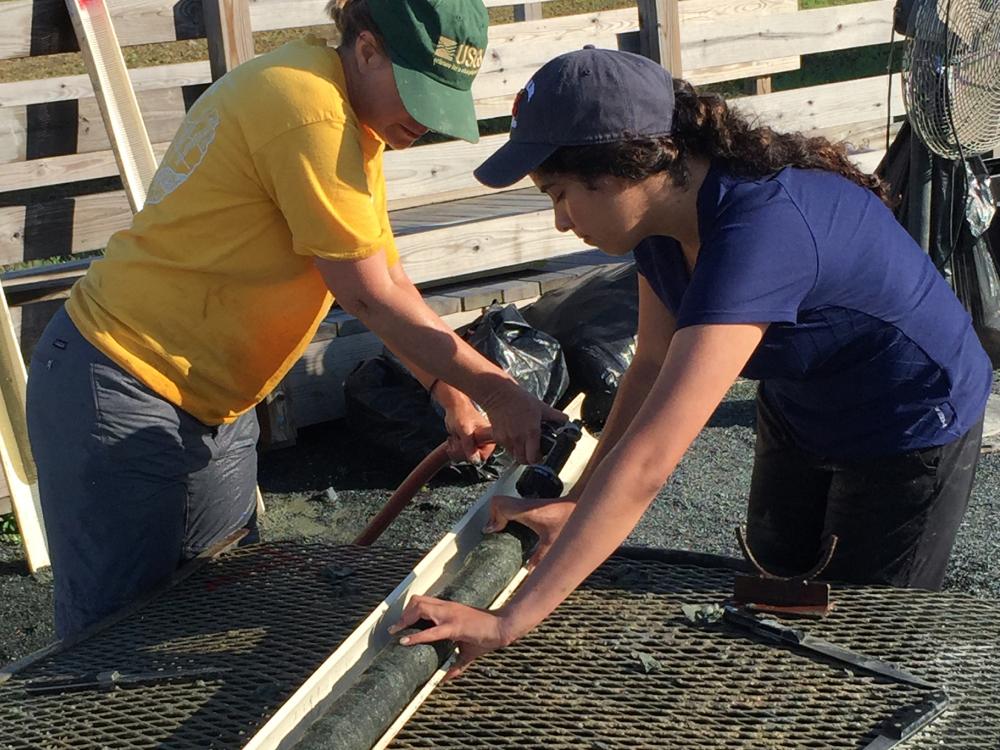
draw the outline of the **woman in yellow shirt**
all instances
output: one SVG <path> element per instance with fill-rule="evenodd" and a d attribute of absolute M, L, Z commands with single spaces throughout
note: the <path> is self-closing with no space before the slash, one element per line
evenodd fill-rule
<path fill-rule="evenodd" d="M 404 149 L 430 129 L 474 142 L 479 137 L 470 89 L 485 49 L 487 17 L 481 0 L 336 0 L 328 7 L 343 36 L 336 50 L 317 38 L 294 42 L 242 65 L 212 85 L 191 108 L 155 176 L 146 203 L 129 229 L 116 233 L 38 343 L 29 372 L 28 417 L 54 574 L 57 636 L 66 638 L 134 599 L 212 543 L 245 525 L 254 531 L 257 424 L 252 410 L 299 358 L 335 299 L 394 350 L 444 408 L 454 454 L 472 458 L 486 456 L 472 435 L 487 424 L 473 402 L 485 409 L 495 438 L 523 462 L 535 459 L 541 419 L 560 417 L 461 340 L 429 309 L 401 267 L 388 220 L 381 156 L 386 145 Z"/>

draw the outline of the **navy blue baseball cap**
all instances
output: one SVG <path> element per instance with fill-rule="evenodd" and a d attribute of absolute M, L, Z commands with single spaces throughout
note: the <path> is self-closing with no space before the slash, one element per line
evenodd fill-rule
<path fill-rule="evenodd" d="M 497 188 L 506 187 L 524 178 L 560 147 L 589 145 L 671 134 L 674 106 L 673 83 L 669 72 L 652 60 L 635 54 L 608 49 L 586 48 L 558 56 L 541 67 L 515 98 L 509 141 L 475 170 L 474 175 L 482 184 Z"/>

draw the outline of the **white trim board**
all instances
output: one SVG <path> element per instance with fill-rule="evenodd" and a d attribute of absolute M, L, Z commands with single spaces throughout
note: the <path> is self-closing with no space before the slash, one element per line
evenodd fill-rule
<path fill-rule="evenodd" d="M 455 525 L 400 583 L 249 741 L 243 750 L 274 750 L 291 748 L 301 739 L 310 725 L 320 718 L 333 702 L 359 679 L 381 649 L 392 640 L 386 629 L 398 620 L 409 597 L 443 589 L 459 571 L 467 555 L 483 537 L 482 530 L 489 518 L 489 502 L 495 494 L 514 494 L 520 467 L 514 467 L 494 482 Z M 579 477 L 597 443 L 594 437 L 585 433 L 560 475 L 569 489 Z M 583 396 L 574 400 L 566 410 L 571 417 L 578 416 Z"/>

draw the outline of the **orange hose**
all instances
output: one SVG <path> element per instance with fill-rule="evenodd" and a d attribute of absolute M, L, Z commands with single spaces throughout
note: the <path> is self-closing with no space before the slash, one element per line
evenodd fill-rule
<path fill-rule="evenodd" d="M 442 443 L 417 465 L 395 491 L 382 509 L 354 541 L 353 544 L 361 546 L 370 546 L 411 501 L 420 488 L 433 478 L 450 460 L 447 453 L 447 443 Z"/>
<path fill-rule="evenodd" d="M 377 539 L 411 501 L 421 487 L 428 483 L 439 471 L 449 464 L 450 460 L 447 453 L 447 441 L 433 450 L 415 467 L 394 492 L 382 509 L 352 543 L 356 546 L 369 546 Z M 478 445 L 482 446 L 493 442 L 491 429 L 487 428 L 477 431 L 475 437 Z"/>

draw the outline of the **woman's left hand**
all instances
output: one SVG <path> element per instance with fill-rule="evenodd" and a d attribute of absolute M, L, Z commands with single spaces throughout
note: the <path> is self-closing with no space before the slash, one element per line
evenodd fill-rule
<path fill-rule="evenodd" d="M 477 433 L 481 435 L 491 433 L 489 420 L 474 404 L 467 396 L 444 383 L 439 383 L 435 390 L 438 401 L 445 410 L 445 424 L 448 435 L 447 448 L 449 457 L 454 461 L 468 461 L 477 465 L 483 462 L 491 456 L 495 448 L 494 443 L 480 444 L 476 437 Z"/>
<path fill-rule="evenodd" d="M 407 605 L 399 622 L 389 628 L 389 633 L 394 634 L 412 626 L 420 620 L 431 621 L 433 626 L 406 636 L 400 640 L 401 644 L 409 646 L 445 640 L 454 641 L 459 648 L 459 657 L 446 674 L 446 679 L 451 679 L 462 673 L 473 660 L 484 654 L 507 645 L 511 642 L 505 631 L 506 624 L 501 616 L 495 613 L 427 596 L 414 596 Z"/>

